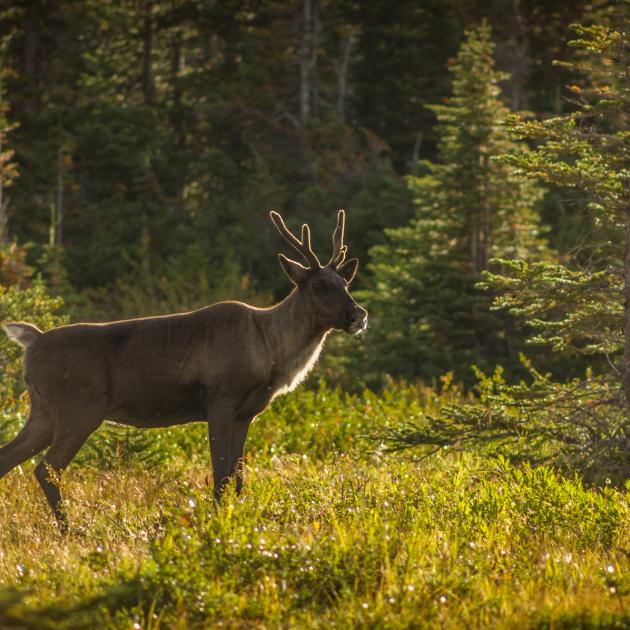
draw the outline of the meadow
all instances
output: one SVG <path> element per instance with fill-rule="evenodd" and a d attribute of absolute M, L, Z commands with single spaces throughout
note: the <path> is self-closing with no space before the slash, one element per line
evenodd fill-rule
<path fill-rule="evenodd" d="M 533 467 L 480 453 L 454 454 L 445 448 L 427 458 L 422 451 L 389 452 L 377 436 L 405 421 L 421 422 L 445 403 L 464 396 L 456 386 L 437 389 L 400 384 L 381 393 L 346 394 L 323 385 L 310 390 L 303 388 L 277 401 L 252 426 L 247 447 L 246 490 L 240 498 L 230 489 L 220 507 L 213 504 L 207 443 L 203 424 L 144 432 L 104 426 L 83 449 L 63 479 L 72 527 L 68 537 L 59 536 L 28 463 L 0 481 L 0 628 L 353 628 L 626 628 L 630 626 L 630 487 L 592 486 L 547 467 Z"/>

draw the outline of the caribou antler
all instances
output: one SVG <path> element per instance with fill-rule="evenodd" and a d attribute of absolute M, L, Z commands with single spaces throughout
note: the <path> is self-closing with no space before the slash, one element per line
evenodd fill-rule
<path fill-rule="evenodd" d="M 309 225 L 303 224 L 301 232 L 301 241 L 288 230 L 280 214 L 271 210 L 270 215 L 271 219 L 278 230 L 288 243 L 298 252 L 302 255 L 309 264 L 311 268 L 316 268 L 321 267 L 321 264 L 311 247 L 311 235 Z"/>
<path fill-rule="evenodd" d="M 345 210 L 340 209 L 337 218 L 337 224 L 333 234 L 333 253 L 328 265 L 336 267 L 343 263 L 347 252 L 347 248 L 344 244 Z"/>

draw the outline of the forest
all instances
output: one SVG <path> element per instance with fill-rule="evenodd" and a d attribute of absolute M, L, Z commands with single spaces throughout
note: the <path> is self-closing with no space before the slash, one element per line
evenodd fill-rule
<path fill-rule="evenodd" d="M 268 216 L 279 210 L 293 231 L 310 224 L 315 252 L 327 258 L 338 209 L 346 209 L 348 254 L 361 262 L 351 293 L 369 313 L 369 328 L 360 336 L 332 334 L 310 378 L 255 419 L 247 440 L 244 495 L 230 488 L 219 506 L 213 502 L 207 430 L 203 424 L 144 431 L 107 423 L 89 439 L 61 481 L 73 527 L 61 538 L 33 476 L 36 457 L 0 479 L 0 627 L 15 628 L 476 628 L 625 628 L 630 622 L 630 0 L 6 0 L 0 4 L 0 322 L 27 320 L 45 330 L 68 323 L 109 321 L 187 311 L 226 299 L 269 307 L 292 290 L 276 256 L 286 249 Z M 28 414 L 21 349 L 0 332 L 0 449 L 16 435 Z"/>

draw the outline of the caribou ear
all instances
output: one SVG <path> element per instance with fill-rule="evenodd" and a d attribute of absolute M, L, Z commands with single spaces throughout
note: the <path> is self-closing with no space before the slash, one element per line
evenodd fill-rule
<path fill-rule="evenodd" d="M 359 262 L 357 258 L 352 258 L 342 264 L 338 266 L 336 270 L 339 275 L 349 284 L 351 283 L 355 276 L 358 268 L 358 262 Z"/>
<path fill-rule="evenodd" d="M 307 278 L 309 270 L 299 263 L 288 258 L 281 253 L 277 255 L 283 268 L 283 269 L 292 282 L 293 282 L 297 285 L 304 281 Z"/>

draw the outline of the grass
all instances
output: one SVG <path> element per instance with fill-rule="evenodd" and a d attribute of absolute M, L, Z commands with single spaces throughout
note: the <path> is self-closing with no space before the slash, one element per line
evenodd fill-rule
<path fill-rule="evenodd" d="M 65 540 L 58 535 L 27 464 L 0 482 L 0 627 L 199 628 L 359 627 L 540 628 L 622 628 L 630 626 L 630 496 L 627 490 L 587 487 L 577 478 L 567 478 L 548 468 L 532 468 L 481 455 L 453 456 L 446 450 L 429 459 L 383 453 L 366 435 L 375 428 L 432 413 L 443 401 L 462 395 L 458 390 L 396 387 L 382 395 L 349 396 L 322 387 L 316 391 L 301 391 L 280 400 L 251 427 L 245 495 L 237 499 L 231 492 L 219 508 L 213 505 L 203 425 L 128 434 L 124 428 L 106 428 L 93 439 L 63 481 L 73 530 Z"/>

